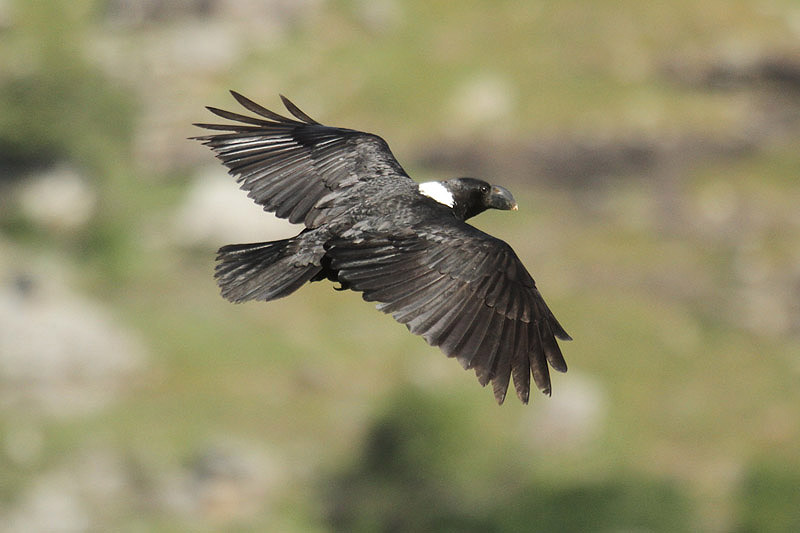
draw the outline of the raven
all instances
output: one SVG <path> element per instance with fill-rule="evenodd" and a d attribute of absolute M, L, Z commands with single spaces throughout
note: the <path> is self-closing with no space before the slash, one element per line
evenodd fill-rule
<path fill-rule="evenodd" d="M 561 373 L 568 369 L 556 339 L 572 340 L 546 305 L 534 281 L 510 246 L 464 222 L 487 209 L 516 210 L 517 205 L 509 190 L 472 177 L 417 183 L 408 176 L 381 137 L 358 131 L 319 124 L 281 94 L 281 100 L 293 118 L 284 117 L 231 90 L 233 97 L 255 117 L 207 106 L 208 110 L 234 124 L 194 124 L 217 133 L 193 138 L 211 148 L 250 198 L 266 211 L 306 227 L 296 237 L 270 242 L 230 245 L 219 248 L 215 276 L 224 297 L 230 301 L 271 300 L 287 296 L 306 283 L 326 279 L 340 284 L 339 290 L 350 289 L 362 293 L 363 300 L 379 302 L 378 309 L 393 316 L 407 328 L 475 372 L 481 386 L 491 381 L 496 402 L 503 404 L 511 378 L 521 402 L 528 403 L 531 374 L 537 387 L 549 396 L 551 387 L 548 365 Z"/>

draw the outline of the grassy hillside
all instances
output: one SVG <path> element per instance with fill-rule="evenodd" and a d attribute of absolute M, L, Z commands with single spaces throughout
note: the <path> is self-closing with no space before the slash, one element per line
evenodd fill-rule
<path fill-rule="evenodd" d="M 796 302 L 800 283 L 800 61 L 798 7 L 793 1 L 621 2 L 382 1 L 241 3 L 7 2 L 0 10 L 0 349 L 0 524 L 9 531 L 45 529 L 50 522 L 74 525 L 74 530 L 479 531 L 584 530 L 719 531 L 792 531 L 800 527 L 800 308 Z M 204 104 L 233 109 L 229 87 L 275 109 L 283 92 L 318 121 L 382 134 L 408 172 L 420 181 L 452 174 L 477 174 L 513 189 L 521 211 L 481 215 L 474 224 L 510 243 L 529 268 L 560 321 L 576 340 L 563 346 L 570 371 L 553 377 L 553 395 L 498 407 L 473 376 L 351 293 L 338 293 L 319 282 L 278 303 L 233 305 L 220 298 L 212 276 L 215 247 L 227 243 L 214 236 L 187 243 L 175 223 L 206 174 L 224 173 L 207 150 L 185 138 L 198 133 L 189 123 L 208 120 Z M 133 370 L 105 370 L 102 349 L 95 361 L 81 358 L 99 343 L 62 340 L 47 326 L 60 308 L 80 327 L 97 328 L 73 301 L 85 301 L 134 338 L 144 361 Z M 66 168 L 80 178 L 71 190 L 32 186 Z M 69 407 L 83 387 L 108 393 L 110 399 L 78 410 Z M 221 201 L 202 215 L 223 225 L 239 208 Z M 50 217 L 31 207 L 53 196 L 53 202 Z M 36 367 L 38 345 L 55 356 Z M 75 186 L 91 201 L 70 203 Z M 88 205 L 86 218 L 73 217 L 75 206 Z"/>

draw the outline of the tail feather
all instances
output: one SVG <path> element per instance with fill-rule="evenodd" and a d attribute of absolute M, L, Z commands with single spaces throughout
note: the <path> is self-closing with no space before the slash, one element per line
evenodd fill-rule
<path fill-rule="evenodd" d="M 292 252 L 293 238 L 271 242 L 229 245 L 219 248 L 215 276 L 224 298 L 237 303 L 252 300 L 273 300 L 289 295 L 314 277 L 323 268 L 316 264 L 300 264 Z"/>

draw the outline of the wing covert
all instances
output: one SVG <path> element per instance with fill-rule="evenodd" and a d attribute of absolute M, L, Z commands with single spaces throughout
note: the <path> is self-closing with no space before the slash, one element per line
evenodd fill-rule
<path fill-rule="evenodd" d="M 338 240 L 329 243 L 328 254 L 339 276 L 350 288 L 361 292 L 365 300 L 379 302 L 378 309 L 387 313 L 451 357 L 457 358 L 464 368 L 473 368 L 482 386 L 492 381 L 496 401 L 503 403 L 509 383 L 512 379 L 518 396 L 524 403 L 528 402 L 531 375 L 538 389 L 550 394 L 549 366 L 558 371 L 566 371 L 566 365 L 556 339 L 570 339 L 545 303 L 533 280 L 509 245 L 461 222 L 442 226 L 417 227 L 391 235 L 363 235 L 360 239 Z"/>

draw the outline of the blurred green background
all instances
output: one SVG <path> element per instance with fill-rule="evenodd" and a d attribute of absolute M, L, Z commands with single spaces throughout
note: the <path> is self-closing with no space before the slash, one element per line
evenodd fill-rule
<path fill-rule="evenodd" d="M 616 1 L 271 0 L 1 1 L 0 6 L 0 531 L 718 531 L 800 531 L 800 55 L 800 4 L 796 0 Z M 282 301 L 233 306 L 220 298 L 212 277 L 214 251 L 222 244 L 274 239 L 297 231 L 251 205 L 207 149 L 187 138 L 200 132 L 189 124 L 210 119 L 204 104 L 236 110 L 230 88 L 278 111 L 281 92 L 323 123 L 379 133 L 417 181 L 473 174 L 512 189 L 521 207 L 518 213 L 486 213 L 473 222 L 514 246 L 574 341 L 563 345 L 570 372 L 554 376 L 552 398 L 536 395 L 528 407 L 511 398 L 500 408 L 472 375 L 352 293 L 335 293 L 328 284 L 313 284 Z"/>

